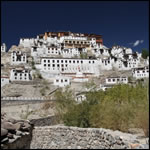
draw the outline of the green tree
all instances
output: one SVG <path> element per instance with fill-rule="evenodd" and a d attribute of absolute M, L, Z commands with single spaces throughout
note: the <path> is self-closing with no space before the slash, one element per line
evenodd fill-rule
<path fill-rule="evenodd" d="M 146 49 L 142 49 L 142 58 L 146 59 L 149 55 L 149 51 Z"/>

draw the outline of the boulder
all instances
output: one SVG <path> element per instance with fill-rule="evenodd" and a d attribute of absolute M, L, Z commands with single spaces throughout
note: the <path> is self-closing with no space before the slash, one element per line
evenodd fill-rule
<path fill-rule="evenodd" d="M 1 128 L 1 137 L 6 136 L 8 134 L 8 130 L 7 130 L 3 128 Z"/>
<path fill-rule="evenodd" d="M 8 130 L 8 131 L 15 130 L 16 130 L 15 126 L 13 126 L 15 125 L 9 122 L 2 122 L 1 127 Z"/>

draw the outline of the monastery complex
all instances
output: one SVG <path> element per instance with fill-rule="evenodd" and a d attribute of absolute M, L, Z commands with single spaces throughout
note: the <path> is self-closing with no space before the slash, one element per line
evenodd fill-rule
<path fill-rule="evenodd" d="M 7 53 L 7 48 L 5 44 L 1 44 L 1 59 L 5 55 L 7 55 L 8 62 L 2 60 L 1 67 L 1 71 L 9 63 L 8 72 L 3 71 L 1 77 L 1 88 L 6 84 L 11 84 L 11 82 L 17 82 L 19 81 L 28 82 L 33 80 L 37 72 L 43 78 L 47 80 L 52 82 L 54 86 L 59 87 L 64 87 L 73 83 L 78 83 L 87 82 L 93 78 L 101 78 L 101 77 L 105 71 L 117 70 L 118 71 L 130 71 L 133 78 L 138 79 L 145 78 L 149 78 L 149 57 L 143 61 L 142 58 L 141 53 L 135 52 L 130 48 L 128 48 L 121 46 L 115 45 L 110 48 L 106 47 L 103 43 L 103 39 L 101 35 L 66 32 L 45 32 L 44 34 L 40 34 L 35 38 L 21 38 L 17 47 L 11 48 Z M 105 84 L 100 84 L 100 89 L 105 90 L 115 84 L 128 84 L 128 77 L 123 75 L 121 76 L 105 76 Z"/>

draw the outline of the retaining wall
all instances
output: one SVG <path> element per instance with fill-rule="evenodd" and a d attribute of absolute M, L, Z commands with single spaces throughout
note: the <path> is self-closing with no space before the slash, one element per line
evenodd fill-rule
<path fill-rule="evenodd" d="M 75 127 L 57 126 L 47 126 L 45 127 L 35 127 L 35 129 L 33 131 L 33 135 L 30 147 L 32 149 L 125 149 L 129 148 L 129 143 L 124 141 L 120 136 L 113 135 L 105 129 L 105 130 L 101 128 L 98 129 L 94 128 L 79 128 Z"/>

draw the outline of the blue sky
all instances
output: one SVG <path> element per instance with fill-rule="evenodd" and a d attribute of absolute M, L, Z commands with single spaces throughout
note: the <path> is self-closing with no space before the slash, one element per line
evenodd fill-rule
<path fill-rule="evenodd" d="M 103 36 L 104 45 L 110 48 L 113 44 L 117 44 L 122 46 L 131 47 L 135 51 L 141 51 L 142 48 L 146 48 L 149 49 L 149 2 L 147 1 L 110 1 L 94 1 L 96 2 L 88 1 L 85 2 L 81 1 L 70 1 L 72 2 L 64 1 L 61 2 L 57 1 L 50 1 L 52 2 L 44 1 L 21 1 L 23 2 L 15 1 L 12 2 L 8 1 L 3 1 L 1 7 L 1 39 L 1 43 L 5 42 L 9 48 L 13 45 L 18 45 L 20 38 L 36 37 L 36 35 L 43 33 L 46 31 L 68 31 L 86 33 L 92 33 L 99 34 Z"/>

